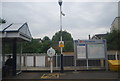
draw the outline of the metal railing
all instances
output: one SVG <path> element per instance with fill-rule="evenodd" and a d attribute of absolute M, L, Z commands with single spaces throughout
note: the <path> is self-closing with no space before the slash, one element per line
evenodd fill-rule
<path fill-rule="evenodd" d="M 29 54 L 25 53 L 27 54 L 21 54 L 23 55 L 18 54 L 17 57 L 17 67 L 27 67 L 25 68 L 32 67 L 37 67 L 41 68 L 46 67 L 50 67 L 49 56 L 48 58 L 47 54 L 40 54 L 32 53 L 34 54 Z M 74 66 L 74 62 L 75 58 L 74 60 L 74 55 L 71 55 L 67 56 L 69 55 L 64 55 L 64 60 L 63 58 L 64 62 L 64 67 L 72 67 Z M 92 66 L 100 67 L 104 67 L 104 60 L 102 59 L 97 59 L 95 60 L 89 60 L 89 64 L 90 68 Z M 61 63 L 60 59 L 60 55 L 59 54 L 55 54 L 57 55 L 53 56 L 53 67 L 60 67 L 60 61 Z M 76 66 L 80 67 L 84 66 L 82 67 L 86 66 L 86 60 L 77 60 L 76 62 Z M 116 60 L 116 53 L 112 54 L 114 53 L 110 54 L 106 54 L 108 55 L 108 60 Z M 118 53 L 117 55 L 117 59 L 120 60 L 120 56 Z M 4 58 L 5 60 L 7 59 L 6 56 L 6 54 Z"/>

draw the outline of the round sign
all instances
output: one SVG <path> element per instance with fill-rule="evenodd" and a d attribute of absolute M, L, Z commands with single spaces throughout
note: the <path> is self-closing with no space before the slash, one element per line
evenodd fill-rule
<path fill-rule="evenodd" d="M 47 52 L 48 56 L 52 57 L 53 56 L 55 55 L 55 51 L 52 47 L 48 49 Z"/>

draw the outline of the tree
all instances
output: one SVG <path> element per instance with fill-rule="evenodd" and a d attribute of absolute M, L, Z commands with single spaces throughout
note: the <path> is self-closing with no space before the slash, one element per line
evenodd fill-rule
<path fill-rule="evenodd" d="M 42 44 L 38 41 L 40 40 L 34 39 L 33 38 L 31 42 L 27 42 L 23 43 L 23 53 L 42 53 Z"/>
<path fill-rule="evenodd" d="M 120 50 L 120 30 L 114 30 L 109 33 L 108 34 L 105 38 L 106 38 L 107 42 L 107 46 L 108 50 Z"/>
<path fill-rule="evenodd" d="M 43 41 L 49 41 L 51 39 L 47 36 L 46 35 L 43 39 Z"/>
<path fill-rule="evenodd" d="M 52 47 L 52 41 L 50 40 L 48 41 L 43 41 L 42 44 L 42 52 L 45 53 L 46 53 L 49 48 Z"/>
<path fill-rule="evenodd" d="M 23 53 L 46 53 L 48 49 L 52 46 L 52 41 L 48 38 L 50 37 L 45 36 L 42 41 L 43 42 L 39 42 L 42 40 L 40 39 L 32 39 L 32 41 L 31 42 L 27 42 L 23 43 Z"/>
<path fill-rule="evenodd" d="M 62 35 L 63 41 L 73 41 L 73 39 L 70 33 L 66 31 L 62 31 Z M 54 36 L 53 34 L 52 40 L 55 41 L 60 41 L 61 31 L 57 32 L 56 32 Z"/>
<path fill-rule="evenodd" d="M 8 54 L 12 53 L 12 44 L 7 42 L 5 43 L 6 42 L 2 42 L 2 54 Z"/>
<path fill-rule="evenodd" d="M 66 31 L 62 31 L 62 35 L 63 40 L 64 42 L 64 46 L 63 51 L 66 52 L 72 52 L 73 50 L 73 39 L 70 33 Z M 56 49 L 59 53 L 60 51 L 60 47 L 57 47 L 60 45 L 58 45 L 60 40 L 61 32 L 61 31 L 57 31 L 59 32 L 56 32 L 54 36 L 52 38 L 53 43 L 54 41 L 54 46 L 53 44 L 54 49 Z"/>

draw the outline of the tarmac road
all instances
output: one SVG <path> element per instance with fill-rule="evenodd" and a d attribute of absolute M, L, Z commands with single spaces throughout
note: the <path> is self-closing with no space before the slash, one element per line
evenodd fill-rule
<path fill-rule="evenodd" d="M 120 81 L 119 75 L 118 72 L 103 71 L 75 71 L 77 72 L 73 71 L 69 71 L 71 72 L 65 72 L 63 73 L 55 72 L 59 74 L 59 77 L 57 78 L 44 78 L 46 79 L 40 78 L 45 74 L 51 74 L 48 72 L 24 72 L 14 77 L 7 77 L 2 80 L 3 81 L 37 81 L 35 80 L 40 81 Z"/>
<path fill-rule="evenodd" d="M 66 75 L 62 75 L 61 74 L 60 79 L 118 79 L 119 78 L 118 73 L 118 72 L 102 71 L 80 71 L 76 72 L 68 72 L 64 74 Z"/>

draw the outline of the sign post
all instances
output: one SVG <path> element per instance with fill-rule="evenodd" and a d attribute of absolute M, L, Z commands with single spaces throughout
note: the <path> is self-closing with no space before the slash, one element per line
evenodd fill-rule
<path fill-rule="evenodd" d="M 53 58 L 51 57 L 50 61 L 51 69 L 51 73 L 53 73 Z"/>
<path fill-rule="evenodd" d="M 59 41 L 59 46 L 61 49 L 61 72 L 62 74 L 64 69 L 63 66 L 63 53 L 64 41 L 60 40 L 62 41 Z"/>
<path fill-rule="evenodd" d="M 47 54 L 50 58 L 50 63 L 51 73 L 53 73 L 53 56 L 55 55 L 55 51 L 52 47 L 47 50 Z"/>

